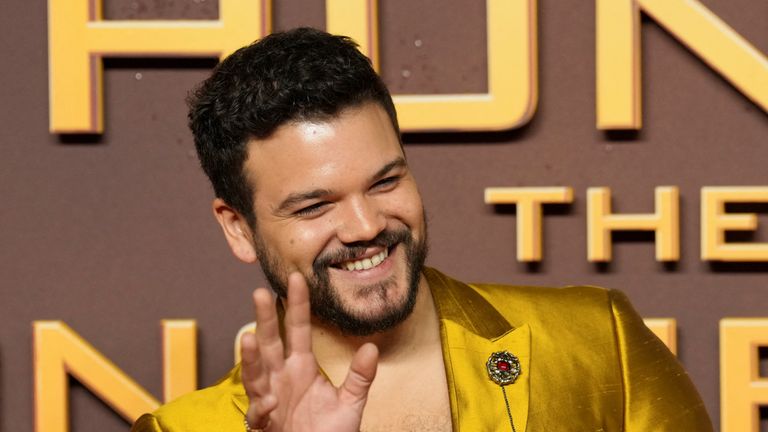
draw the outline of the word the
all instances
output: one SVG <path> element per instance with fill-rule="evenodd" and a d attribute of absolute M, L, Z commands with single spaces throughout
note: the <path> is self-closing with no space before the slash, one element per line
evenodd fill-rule
<path fill-rule="evenodd" d="M 680 257 L 680 234 L 679 189 L 674 186 L 662 186 L 655 189 L 655 212 L 647 214 L 616 214 L 611 211 L 611 189 L 606 187 L 595 187 L 587 189 L 587 259 L 592 262 L 607 262 L 612 260 L 611 233 L 619 231 L 651 231 L 655 233 L 656 261 L 677 261 Z M 725 208 L 727 203 L 768 203 L 768 186 L 719 186 L 701 188 L 701 259 L 712 261 L 753 262 L 768 262 L 768 243 L 726 242 L 726 231 L 753 231 L 757 229 L 757 215 L 752 213 L 728 213 Z M 542 260 L 542 206 L 548 204 L 568 204 L 573 202 L 573 192 L 571 187 L 518 187 L 512 188 L 494 187 L 485 189 L 485 202 L 489 204 L 514 204 L 516 208 L 517 240 L 517 260 L 523 262 L 533 262 Z"/>

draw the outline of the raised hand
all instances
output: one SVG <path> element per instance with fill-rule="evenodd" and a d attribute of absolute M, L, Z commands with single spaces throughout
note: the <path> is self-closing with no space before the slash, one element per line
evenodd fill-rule
<path fill-rule="evenodd" d="M 307 431 L 358 432 L 369 389 L 376 373 L 378 358 L 378 349 L 372 344 L 365 344 L 359 348 L 352 360 L 348 374 L 340 388 L 336 388 L 320 373 L 311 345 L 310 305 L 308 288 L 302 274 L 294 273 L 289 276 L 287 308 L 285 318 L 285 345 L 279 333 L 279 324 L 274 302 L 268 290 L 261 288 L 255 290 L 253 295 L 257 324 L 257 334 L 246 333 L 241 340 L 242 368 L 242 380 L 250 402 L 246 417 L 251 429 L 269 432 L 296 432 Z"/>

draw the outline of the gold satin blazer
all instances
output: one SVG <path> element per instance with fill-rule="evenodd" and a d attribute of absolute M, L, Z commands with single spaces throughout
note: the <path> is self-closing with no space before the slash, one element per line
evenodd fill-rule
<path fill-rule="evenodd" d="M 439 316 L 444 361 L 451 407 L 453 432 L 512 431 L 501 388 L 489 379 L 486 363 L 491 353 L 507 350 L 519 359 L 521 372 L 517 380 L 505 387 L 517 432 L 591 431 L 662 432 L 710 432 L 713 428 L 701 399 L 683 368 L 661 341 L 652 334 L 621 292 L 593 287 L 546 288 L 479 284 L 468 285 L 452 279 L 433 269 L 424 270 Z M 244 431 L 243 420 L 248 403 L 241 381 L 239 365 L 218 383 L 211 387 L 188 394 L 138 419 L 131 432 L 173 432 Z"/>

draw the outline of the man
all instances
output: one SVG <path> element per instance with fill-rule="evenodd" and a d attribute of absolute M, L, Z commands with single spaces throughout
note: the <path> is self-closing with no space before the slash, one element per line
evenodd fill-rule
<path fill-rule="evenodd" d="M 621 293 L 588 287 L 557 289 L 464 284 L 423 266 L 427 248 L 427 231 L 421 199 L 403 152 L 395 110 L 386 87 L 351 40 L 306 28 L 269 36 L 227 57 L 191 100 L 190 120 L 200 160 L 215 189 L 214 213 L 234 254 L 243 262 L 259 262 L 278 300 L 262 287 L 253 293 L 258 331 L 242 338 L 242 363 L 215 386 L 187 395 L 136 421 L 133 431 L 462 431 L 709 431 L 712 427 L 700 399 L 682 368 L 661 342 L 650 333 Z"/>

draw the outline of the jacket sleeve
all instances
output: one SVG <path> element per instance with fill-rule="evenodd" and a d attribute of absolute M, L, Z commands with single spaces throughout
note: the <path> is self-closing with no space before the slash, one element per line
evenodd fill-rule
<path fill-rule="evenodd" d="M 631 432 L 708 432 L 712 431 L 712 424 L 701 399 L 688 375 L 675 357 L 667 348 L 645 325 L 624 294 L 618 291 L 610 291 L 611 304 L 621 364 L 624 399 L 624 432 Z"/>
<path fill-rule="evenodd" d="M 131 428 L 130 432 L 163 432 L 163 430 L 160 426 L 155 416 L 151 414 L 145 414 L 138 418 Z"/>

